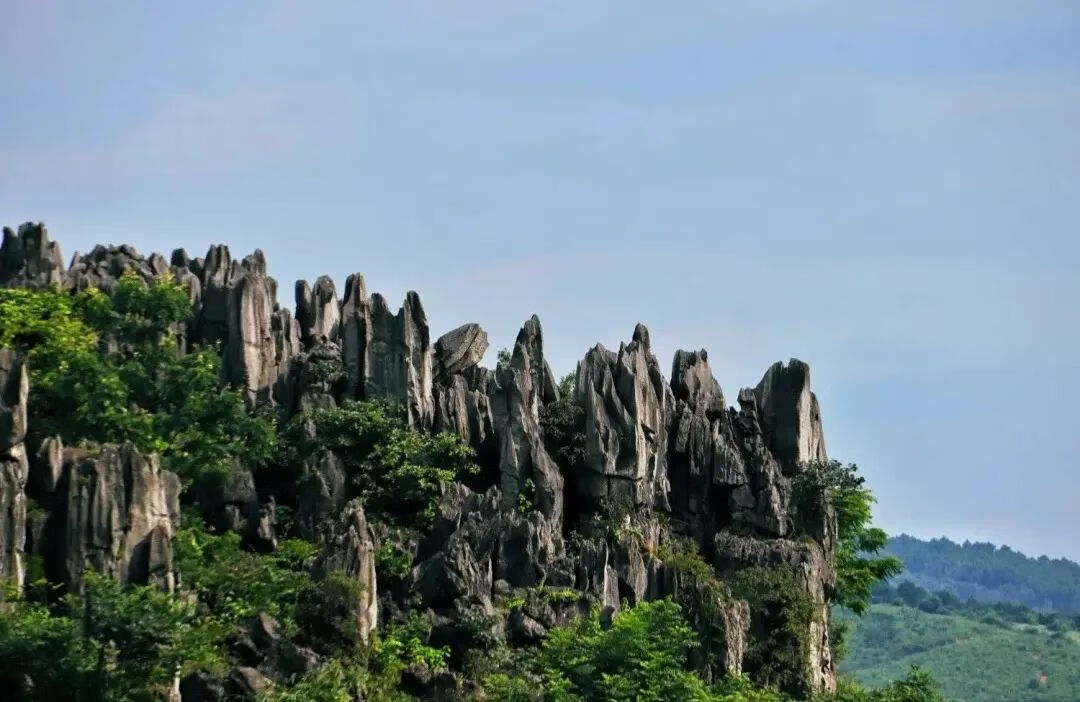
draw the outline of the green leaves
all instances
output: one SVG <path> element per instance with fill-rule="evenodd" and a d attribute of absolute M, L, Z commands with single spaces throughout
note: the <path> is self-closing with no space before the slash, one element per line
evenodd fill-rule
<path fill-rule="evenodd" d="M 216 619 L 229 626 L 241 625 L 260 612 L 266 612 L 275 618 L 285 632 L 297 631 L 296 608 L 303 599 L 312 595 L 315 586 L 308 571 L 317 553 L 316 545 L 298 539 L 284 540 L 273 553 L 265 555 L 255 554 L 244 549 L 239 535 L 231 531 L 218 535 L 208 532 L 197 516 L 186 521 L 189 525 L 179 531 L 174 542 L 175 560 L 184 580 L 185 587 L 196 593 L 202 606 Z"/>
<path fill-rule="evenodd" d="M 348 401 L 336 408 L 314 410 L 294 418 L 286 429 L 282 440 L 281 463 L 290 466 L 296 475 L 301 473 L 306 460 L 325 450 L 334 451 L 343 460 L 354 491 L 363 497 L 367 512 L 395 524 L 424 527 L 431 523 L 435 513 L 441 482 L 456 480 L 477 472 L 473 450 L 455 435 L 447 433 L 433 435 L 408 427 L 403 407 L 382 401 L 357 402 Z"/>
<path fill-rule="evenodd" d="M 688 652 L 697 645 L 697 634 L 682 617 L 679 606 L 669 599 L 640 604 L 617 615 L 609 629 L 601 628 L 599 615 L 596 611 L 567 627 L 553 629 L 536 654 L 518 662 L 525 670 L 500 671 L 485 678 L 484 687 L 491 699 L 573 701 L 579 700 L 630 701 L 710 700 L 710 695 L 703 681 L 686 668 Z"/>
<path fill-rule="evenodd" d="M 874 584 L 901 573 L 903 563 L 891 556 L 872 558 L 886 546 L 888 539 L 884 531 L 871 526 L 873 495 L 865 486 L 865 479 L 857 474 L 857 465 L 843 465 L 837 461 L 809 463 L 796 478 L 793 487 L 793 497 L 797 511 L 812 519 L 819 518 L 824 504 L 830 504 L 835 514 L 837 527 L 836 545 L 837 585 L 833 601 L 861 615 L 868 609 Z"/>
<path fill-rule="evenodd" d="M 32 447 L 46 436 L 59 435 L 66 443 L 132 441 L 140 450 L 160 453 L 165 467 L 178 473 L 186 485 L 229 478 L 241 462 L 257 467 L 273 455 L 276 441 L 273 418 L 249 412 L 239 391 L 221 387 L 221 360 L 212 349 L 195 349 L 183 355 L 176 334 L 193 313 L 189 293 L 166 276 L 148 285 L 132 273 L 121 278 L 112 297 L 94 289 L 72 295 L 56 290 L 0 289 L 0 346 L 15 347 L 27 353 L 32 390 L 29 402 Z"/>

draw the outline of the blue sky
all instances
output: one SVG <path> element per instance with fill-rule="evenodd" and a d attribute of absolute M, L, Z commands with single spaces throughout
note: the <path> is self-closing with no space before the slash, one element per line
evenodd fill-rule
<path fill-rule="evenodd" d="M 220 241 L 242 254 L 261 247 L 289 305 L 295 279 L 363 272 L 371 288 L 399 300 L 409 288 L 420 292 L 436 335 L 468 320 L 482 323 L 496 348 L 508 345 L 529 314 L 540 314 L 552 365 L 564 373 L 597 341 L 614 348 L 644 321 L 665 368 L 676 348 L 704 348 L 728 397 L 757 381 L 770 362 L 795 356 L 811 363 L 832 456 L 860 464 L 879 498 L 878 519 L 889 531 L 1005 542 L 1030 554 L 1080 556 L 1080 126 L 1080 2 L 1066 1 L 812 2 L 428 0 L 293 2 L 72 2 L 4 0 L 0 31 L 0 223 L 44 220 L 67 256 L 100 242 L 131 243 L 146 253 L 182 246 L 195 254 Z"/>

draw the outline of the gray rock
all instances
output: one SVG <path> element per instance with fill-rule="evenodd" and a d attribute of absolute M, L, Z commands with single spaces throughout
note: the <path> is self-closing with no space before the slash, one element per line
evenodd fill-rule
<path fill-rule="evenodd" d="M 194 673 L 181 680 L 179 688 L 181 702 L 225 702 L 225 692 L 221 682 L 204 673 Z"/>
<path fill-rule="evenodd" d="M 28 371 L 23 359 L 11 349 L 0 349 L 0 455 L 23 443 L 27 428 L 27 404 L 29 388 Z"/>
<path fill-rule="evenodd" d="M 316 572 L 324 577 L 331 572 L 342 571 L 358 585 L 358 599 L 350 607 L 359 640 L 367 643 L 377 624 L 378 610 L 374 538 L 359 500 L 352 500 L 344 507 L 339 518 L 324 535 L 324 555 L 316 565 Z"/>
<path fill-rule="evenodd" d="M 340 458 L 330 451 L 326 451 L 319 456 L 315 457 L 306 469 L 307 475 L 301 486 L 295 518 L 297 532 L 302 538 L 315 539 L 322 524 L 340 513 L 346 502 L 346 478 L 344 466 Z"/>
<path fill-rule="evenodd" d="M 369 372 L 368 350 L 371 342 L 370 304 L 363 275 L 351 273 L 346 280 L 344 297 L 341 306 L 340 332 L 343 363 L 346 377 L 346 383 L 344 396 L 351 399 L 361 399 L 364 395 L 366 382 Z"/>
<path fill-rule="evenodd" d="M 49 544 L 48 552 L 60 581 L 70 590 L 80 591 L 84 572 L 89 568 L 111 575 L 122 583 L 153 584 L 172 592 L 176 582 L 172 556 L 173 525 L 178 521 L 178 505 L 173 501 L 176 491 L 175 476 L 159 468 L 157 455 L 140 453 L 132 444 L 106 444 L 88 449 L 65 449 L 63 474 L 52 519 L 58 520 L 58 543 Z"/>
<path fill-rule="evenodd" d="M 332 278 L 321 275 L 316 281 L 313 289 L 303 280 L 297 281 L 295 288 L 296 318 L 300 326 L 302 342 L 306 348 L 319 344 L 336 342 L 339 336 L 341 311 Z"/>
<path fill-rule="evenodd" d="M 0 287 L 19 287 L 42 288 L 61 285 L 64 277 L 64 267 L 58 244 L 50 241 L 47 230 L 42 223 L 27 223 L 19 226 L 17 232 L 5 227 L 3 229 L 3 239 L 0 245 Z"/>
<path fill-rule="evenodd" d="M 576 388 L 577 398 L 585 412 L 586 440 L 585 469 L 575 476 L 575 486 L 583 502 L 595 509 L 603 499 L 639 506 L 667 507 L 667 441 L 669 414 L 673 399 L 650 349 L 647 328 L 638 324 L 630 343 L 621 345 L 617 354 L 599 345 L 590 350 L 578 367 Z"/>
<path fill-rule="evenodd" d="M 370 302 L 370 341 L 367 347 L 366 373 L 364 395 L 366 399 L 385 398 L 403 402 L 407 409 L 410 424 L 422 427 L 431 427 L 433 415 L 432 382 L 432 352 L 427 321 L 419 296 L 410 290 L 403 305 L 396 315 L 392 314 L 384 298 L 377 293 L 372 296 Z"/>
<path fill-rule="evenodd" d="M 42 443 L 31 464 L 29 478 L 27 486 L 27 494 L 44 506 L 51 508 L 53 495 L 61 480 L 63 468 L 63 447 L 60 437 L 47 437 Z"/>
<path fill-rule="evenodd" d="M 558 466 L 545 449 L 539 421 L 539 410 L 542 405 L 546 374 L 550 373 L 544 360 L 542 331 L 539 319 L 534 314 L 519 332 L 509 364 L 500 364 L 488 389 L 499 447 L 500 486 L 504 509 L 513 509 L 519 505 L 519 496 L 524 496 L 526 502 L 539 511 L 550 523 L 561 524 L 564 506 L 564 481 Z"/>
<path fill-rule="evenodd" d="M 433 429 L 437 432 L 448 432 L 456 434 L 462 441 L 475 449 L 481 464 L 497 461 L 498 451 L 492 408 L 488 390 L 493 381 L 492 371 L 475 366 L 458 373 L 443 377 L 436 381 L 433 388 L 434 412 Z"/>
<path fill-rule="evenodd" d="M 10 349 L 0 349 L 0 580 L 7 579 L 21 589 L 25 575 L 24 555 L 27 527 L 25 488 L 28 476 L 28 461 L 24 444 L 27 422 L 28 374 L 26 365 L 21 358 Z"/>
<path fill-rule="evenodd" d="M 273 687 L 272 681 L 256 669 L 244 666 L 238 666 L 231 671 L 224 684 L 224 689 L 227 694 L 245 700 L 254 700 Z"/>
<path fill-rule="evenodd" d="M 435 344 L 434 357 L 434 371 L 436 379 L 442 379 L 460 373 L 478 365 L 489 346 L 487 334 L 477 323 L 467 323 L 439 337 Z"/>
<path fill-rule="evenodd" d="M 797 359 L 791 359 L 787 366 L 779 362 L 770 367 L 754 390 L 761 425 L 767 446 L 777 458 L 787 475 L 797 472 L 799 465 L 807 462 L 827 459 L 821 422 L 820 410 L 816 396 L 810 390 L 809 366 Z"/>

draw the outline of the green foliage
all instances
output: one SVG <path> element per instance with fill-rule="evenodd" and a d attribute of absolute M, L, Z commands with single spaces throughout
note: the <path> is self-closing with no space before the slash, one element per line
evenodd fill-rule
<path fill-rule="evenodd" d="M 813 697 L 814 702 L 946 702 L 937 683 L 930 673 L 912 665 L 904 678 L 891 682 L 883 687 L 875 690 L 866 690 L 853 681 L 843 678 L 839 680 L 836 692 L 831 694 L 820 694 Z"/>
<path fill-rule="evenodd" d="M 806 667 L 809 656 L 809 630 L 813 615 L 813 608 L 808 594 L 798 585 L 793 575 L 782 570 L 763 567 L 753 567 L 738 572 L 731 581 L 731 587 L 735 596 L 749 602 L 752 617 L 751 632 L 743 667 L 761 684 L 797 695 L 806 695 L 805 680 L 809 678 Z"/>
<path fill-rule="evenodd" d="M 712 566 L 703 560 L 696 542 L 688 538 L 673 535 L 658 549 L 657 556 L 673 574 L 673 596 L 682 607 L 685 614 L 698 631 L 702 663 L 701 668 L 710 674 L 723 668 L 721 657 L 726 650 L 725 632 L 726 606 L 731 601 L 731 591 L 727 584 L 718 579 Z"/>
<path fill-rule="evenodd" d="M 194 606 L 180 598 L 151 587 L 123 587 L 110 578 L 92 573 L 87 574 L 83 593 L 68 596 L 56 610 L 16 597 L 9 597 L 0 620 L 0 681 L 11 681 L 23 673 L 34 680 L 36 699 L 75 699 L 90 702 L 113 702 L 156 699 L 177 673 L 183 675 L 196 670 L 218 671 L 222 670 L 221 641 L 225 631 L 215 623 L 198 615 Z"/>
<path fill-rule="evenodd" d="M 302 677 L 295 685 L 282 689 L 271 689 L 260 695 L 259 702 L 353 702 L 358 699 L 365 699 L 363 695 L 367 685 L 367 673 L 361 662 L 333 659 Z"/>
<path fill-rule="evenodd" d="M 282 541 L 275 552 L 265 555 L 255 554 L 244 549 L 239 534 L 228 532 L 218 535 L 207 531 L 201 520 L 196 517 L 185 521 L 188 525 L 179 531 L 174 542 L 176 564 L 183 577 L 185 587 L 196 594 L 200 603 L 210 615 L 227 625 L 235 626 L 244 624 L 258 613 L 265 612 L 273 616 L 287 634 L 297 630 L 296 608 L 300 602 L 315 595 L 315 585 L 308 571 L 316 554 L 316 547 L 308 542 L 295 539 Z"/>
<path fill-rule="evenodd" d="M 413 559 L 411 554 L 397 547 L 391 543 L 384 543 L 375 553 L 376 576 L 379 583 L 397 583 L 402 581 L 411 571 Z"/>
<path fill-rule="evenodd" d="M 510 349 L 504 347 L 497 352 L 497 365 L 505 366 L 509 365 L 512 359 L 512 354 Z"/>
<path fill-rule="evenodd" d="M 975 542 L 956 543 L 944 538 L 925 541 L 904 535 L 890 538 L 885 552 L 902 559 L 906 577 L 929 591 L 947 591 L 964 600 L 969 598 L 982 602 L 1015 602 L 1036 610 L 1080 613 L 1080 564 L 1062 558 L 1052 559 L 1047 557 L 1031 558 L 1006 546 Z"/>
<path fill-rule="evenodd" d="M 273 420 L 249 413 L 240 392 L 220 387 L 221 363 L 215 351 L 198 349 L 182 354 L 175 332 L 193 313 L 188 293 L 165 276 L 150 286 L 131 273 L 121 278 L 112 297 L 94 289 L 72 296 L 57 290 L 0 289 L 0 346 L 12 346 L 27 353 L 32 389 L 29 405 L 32 446 L 48 435 L 60 435 L 66 443 L 132 441 L 140 450 L 160 453 L 165 467 L 178 473 L 186 483 L 229 478 L 239 460 L 257 467 L 273 454 L 275 439 Z"/>
<path fill-rule="evenodd" d="M 559 400 L 541 406 L 539 416 L 546 449 L 565 471 L 572 471 L 582 468 L 585 458 L 585 438 L 584 410 L 576 400 L 576 375 L 571 373 L 563 377 L 559 383 Z"/>
<path fill-rule="evenodd" d="M 196 670 L 213 670 L 223 666 L 219 644 L 225 633 L 216 623 L 198 616 L 194 605 L 151 586 L 124 588 L 110 577 L 88 573 L 82 595 L 70 595 L 67 602 L 72 617 L 80 621 L 85 644 L 92 653 L 94 663 L 89 675 L 91 685 L 104 693 L 102 699 L 152 699 L 149 688 L 156 685 L 168 685 L 175 674 L 185 675 Z"/>
<path fill-rule="evenodd" d="M 321 650 L 337 652 L 353 650 L 359 645 L 367 632 L 359 630 L 360 623 L 356 616 L 358 603 L 362 601 L 363 586 L 343 571 L 331 571 L 312 583 L 309 590 L 296 606 L 296 620 L 301 630 L 301 637 L 310 643 L 316 643 Z"/>
<path fill-rule="evenodd" d="M 396 524 L 426 526 L 433 519 L 439 495 L 439 485 L 477 472 L 473 450 L 455 435 L 446 432 L 433 435 L 408 427 L 403 407 L 381 401 L 361 402 L 349 401 L 336 408 L 314 410 L 292 419 L 284 434 L 282 461 L 297 471 L 309 457 L 329 449 L 341 457 L 357 494 L 363 497 L 368 512 Z"/>
<path fill-rule="evenodd" d="M 837 585 L 833 601 L 861 615 L 869 607 L 872 589 L 877 582 L 887 579 L 901 572 L 903 565 L 894 556 L 872 557 L 885 547 L 888 538 L 883 530 L 871 526 L 873 495 L 865 486 L 865 479 L 857 474 L 857 465 L 843 465 L 837 461 L 809 463 L 794 481 L 793 494 L 798 511 L 811 513 L 811 518 L 818 517 L 814 513 L 824 503 L 819 497 L 824 494 L 835 512 L 837 528 L 836 552 Z"/>
<path fill-rule="evenodd" d="M 866 685 L 882 686 L 903 678 L 913 664 L 933 674 L 947 699 L 1007 702 L 1043 700 L 1047 702 L 1073 702 L 1080 698 L 1080 633 L 1075 631 L 1059 634 L 1037 624 L 1011 624 L 1000 619 L 987 624 L 972 612 L 930 614 L 918 608 L 904 605 L 874 604 L 867 614 L 859 619 L 840 612 L 836 615 L 852 620 L 851 653 L 840 670 Z M 902 698 L 884 697 L 890 701 Z"/>
<path fill-rule="evenodd" d="M 536 653 L 519 663 L 523 670 L 509 670 L 489 675 L 484 681 L 484 688 L 490 699 L 509 700 L 638 700 L 642 701 L 709 700 L 710 694 L 702 680 L 686 668 L 688 652 L 697 644 L 695 633 L 682 617 L 678 605 L 668 599 L 640 604 L 617 615 L 610 628 L 604 629 L 597 613 L 581 618 L 574 625 L 553 630 Z"/>

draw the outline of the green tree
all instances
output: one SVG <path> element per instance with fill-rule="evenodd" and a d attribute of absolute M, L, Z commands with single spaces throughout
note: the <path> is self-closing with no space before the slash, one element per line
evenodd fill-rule
<path fill-rule="evenodd" d="M 630 701 L 709 700 L 711 696 L 703 681 L 687 668 L 688 652 L 697 645 L 697 635 L 682 616 L 679 606 L 670 600 L 642 603 L 617 615 L 609 628 L 602 628 L 598 612 L 581 618 L 569 627 L 553 629 L 536 654 L 523 661 L 525 677 L 515 670 L 489 675 L 483 683 L 491 699 L 520 700 L 579 700 Z"/>
<path fill-rule="evenodd" d="M 27 354 L 32 388 L 29 405 L 32 447 L 46 436 L 60 435 L 67 443 L 132 441 L 140 450 L 160 453 L 165 467 L 178 473 L 187 485 L 200 481 L 228 479 L 240 462 L 257 467 L 274 454 L 276 435 L 272 418 L 249 412 L 239 391 L 221 387 L 221 360 L 213 349 L 194 349 L 184 354 L 177 335 L 193 314 L 189 293 L 166 276 L 149 285 L 133 274 L 123 275 L 111 297 L 94 288 L 74 295 L 55 290 L 0 289 L 0 346 L 18 348 Z"/>
<path fill-rule="evenodd" d="M 209 615 L 229 626 L 243 625 L 258 613 L 264 612 L 274 617 L 286 633 L 295 633 L 297 629 L 297 606 L 316 595 L 316 586 L 310 575 L 310 568 L 317 553 L 316 545 L 297 539 L 283 540 L 272 554 L 257 554 L 244 549 L 241 537 L 234 532 L 215 534 L 208 531 L 196 513 L 189 513 L 184 527 L 178 532 L 174 542 L 175 559 L 186 589 L 196 594 L 200 604 Z"/>
<path fill-rule="evenodd" d="M 340 407 L 315 409 L 294 418 L 287 427 L 282 438 L 281 463 L 299 476 L 308 458 L 326 450 L 334 451 L 343 461 L 355 493 L 363 498 L 368 513 L 394 523 L 425 526 L 434 518 L 441 482 L 455 480 L 477 473 L 473 449 L 451 433 L 429 434 L 409 426 L 403 406 L 382 401 L 346 401 Z"/>
<path fill-rule="evenodd" d="M 222 666 L 220 643 L 226 631 L 213 621 L 198 616 L 194 604 L 150 586 L 125 588 L 110 577 L 88 572 L 82 594 L 68 596 L 67 604 L 73 618 L 80 623 L 82 637 L 91 660 L 83 700 L 156 700 L 160 688 L 167 687 L 175 676 L 201 670 L 219 670 Z"/>
<path fill-rule="evenodd" d="M 816 511 L 821 509 L 823 494 L 834 511 L 837 525 L 836 550 L 837 585 L 833 601 L 861 615 L 869 608 L 874 585 L 900 573 L 903 567 L 899 559 L 892 556 L 875 556 L 887 545 L 888 537 L 884 531 L 872 526 L 872 506 L 876 500 L 853 464 L 844 465 L 837 461 L 809 463 L 797 477 L 793 487 L 797 510 L 810 512 L 811 518 L 817 517 Z"/>

